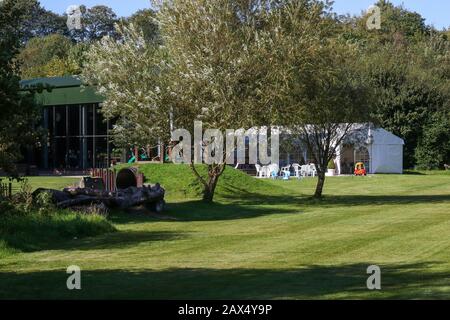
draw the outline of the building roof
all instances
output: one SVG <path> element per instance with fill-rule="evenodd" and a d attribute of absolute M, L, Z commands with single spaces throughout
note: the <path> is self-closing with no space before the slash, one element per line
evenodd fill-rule
<path fill-rule="evenodd" d="M 403 145 L 405 144 L 404 140 L 390 132 L 382 128 L 377 128 L 372 130 L 372 132 L 374 139 L 374 144 L 379 145 Z"/>
<path fill-rule="evenodd" d="M 96 93 L 95 87 L 83 85 L 82 81 L 79 78 L 72 76 L 66 77 L 38 78 L 35 79 L 23 80 L 20 83 L 22 91 L 36 90 L 35 96 L 36 102 L 44 106 L 71 105 L 81 104 L 100 103 L 104 101 L 105 98 Z"/>

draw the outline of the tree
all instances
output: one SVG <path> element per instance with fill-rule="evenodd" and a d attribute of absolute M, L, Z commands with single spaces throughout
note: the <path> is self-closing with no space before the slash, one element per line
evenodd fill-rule
<path fill-rule="evenodd" d="M 31 78 L 68 75 L 73 71 L 68 60 L 68 55 L 73 45 L 69 39 L 64 36 L 57 34 L 51 34 L 53 35 L 32 38 L 21 51 L 17 58 L 21 66 L 21 75 L 23 79 Z"/>
<path fill-rule="evenodd" d="M 269 62 L 267 59 L 275 48 L 270 41 L 270 37 L 274 35 L 274 29 L 268 28 L 269 23 L 282 22 L 271 16 L 273 1 L 237 1 L 221 0 L 213 2 L 205 0 L 182 0 L 177 1 L 164 1 L 158 9 L 158 17 L 165 48 L 167 49 L 169 69 L 165 76 L 168 89 L 171 95 L 171 104 L 174 121 L 174 128 L 188 130 L 193 137 L 193 121 L 202 121 L 204 129 L 217 129 L 223 134 L 228 129 L 248 128 L 265 125 L 270 126 L 272 122 L 264 122 L 263 118 L 273 120 L 275 113 L 270 115 L 276 96 L 271 89 L 278 84 L 275 69 L 267 68 Z M 215 149 L 216 162 L 207 164 L 207 175 L 202 175 L 192 160 L 188 159 L 191 169 L 203 188 L 203 200 L 209 202 L 213 201 L 217 184 L 226 167 L 226 152 Z M 203 147 L 214 144 L 214 138 L 203 140 Z"/>
<path fill-rule="evenodd" d="M 366 25 L 367 15 L 343 21 L 338 37 L 355 44 L 363 51 L 366 58 L 366 62 L 371 65 L 367 77 L 371 87 L 376 91 L 376 99 L 371 102 L 372 118 L 377 124 L 399 136 L 405 140 L 404 157 L 404 166 L 409 169 L 415 166 L 417 159 L 416 149 L 425 131 L 425 127 L 436 112 L 440 113 L 449 100 L 448 93 L 450 91 L 449 80 L 450 71 L 449 66 L 450 57 L 449 42 L 444 32 L 438 32 L 425 24 L 423 17 L 400 6 L 396 7 L 387 1 L 380 1 L 376 4 L 381 8 L 382 20 L 382 30 L 367 30 Z"/>
<path fill-rule="evenodd" d="M 139 29 L 143 32 L 145 40 L 150 42 L 155 40 L 160 34 L 158 24 L 156 20 L 156 14 L 153 10 L 149 9 L 144 9 L 138 11 L 131 16 L 127 20 L 128 23 L 132 23 L 135 27 Z"/>
<path fill-rule="evenodd" d="M 44 9 L 37 0 L 29 0 L 27 4 L 29 15 L 27 19 L 23 21 L 19 27 L 21 35 L 20 40 L 21 44 L 25 44 L 31 39 L 35 37 L 41 37 L 53 34 L 68 35 L 68 30 L 66 24 L 66 18 L 63 16 Z M 19 0 L 20 3 L 23 0 Z"/>
<path fill-rule="evenodd" d="M 116 31 L 123 40 L 118 41 L 112 37 L 106 37 L 91 46 L 85 54 L 85 62 L 82 75 L 85 81 L 96 86 L 100 94 L 106 97 L 102 110 L 107 119 L 117 119 L 113 132 L 113 136 L 116 144 L 121 147 L 138 146 L 144 146 L 157 143 L 159 138 L 164 139 L 170 137 L 169 124 L 169 111 L 161 76 L 165 68 L 163 57 L 164 52 L 157 43 L 145 41 L 143 33 L 132 25 L 119 24 Z"/>
<path fill-rule="evenodd" d="M 74 30 L 70 31 L 70 35 L 75 42 L 94 42 L 99 40 L 106 36 L 116 37 L 118 36 L 115 30 L 115 25 L 118 21 L 117 16 L 112 8 L 102 5 L 98 5 L 91 8 L 86 8 L 85 6 L 81 6 L 82 17 L 81 15 L 82 29 L 80 30 Z"/>
<path fill-rule="evenodd" d="M 373 104 L 373 118 L 381 126 L 404 139 L 406 143 L 404 153 L 404 166 L 408 168 L 414 167 L 416 160 L 415 154 L 418 143 L 422 136 L 424 127 L 435 113 L 444 108 L 450 102 L 448 93 L 450 89 L 448 60 L 450 61 L 449 43 L 445 40 L 432 37 L 416 44 L 401 48 L 393 44 L 385 44 L 367 55 L 366 61 L 372 65 L 368 81 L 377 93 L 377 98 Z"/>
<path fill-rule="evenodd" d="M 315 197 L 321 197 L 329 161 L 335 156 L 337 147 L 348 137 L 356 123 L 368 121 L 369 101 L 371 93 L 363 78 L 362 53 L 358 46 L 350 45 L 347 41 L 337 38 L 336 31 L 339 27 L 331 11 L 331 3 L 319 1 L 286 1 L 272 10 L 272 21 L 269 27 L 269 35 L 265 37 L 270 45 L 267 68 L 270 69 L 271 77 L 277 85 L 271 87 L 270 94 L 275 97 L 272 112 L 278 115 L 276 121 L 289 129 L 291 134 L 298 134 L 300 139 L 307 148 L 316 165 L 318 173 L 318 181 L 315 193 Z"/>
<path fill-rule="evenodd" d="M 436 169 L 443 168 L 445 164 L 450 164 L 450 113 L 440 112 L 432 115 L 431 119 L 424 128 L 423 134 L 420 138 L 415 152 L 415 156 L 418 167 L 422 169 Z"/>
<path fill-rule="evenodd" d="M 7 172 L 11 174 L 14 170 L 14 162 L 20 158 L 20 150 L 21 146 L 26 145 L 34 141 L 34 134 L 31 129 L 36 117 L 36 109 L 31 95 L 23 94 L 20 91 L 19 78 L 16 74 L 16 68 L 13 62 L 14 57 L 17 53 L 21 40 L 23 34 L 20 28 L 23 22 L 29 19 L 32 9 L 29 1 L 24 1 L 6 0 L 0 3 L 0 114 L 0 167 Z"/>
<path fill-rule="evenodd" d="M 323 45 L 318 51 L 318 56 L 311 63 L 312 69 L 310 73 L 305 75 L 308 82 L 296 84 L 306 86 L 302 93 L 303 99 L 299 101 L 297 111 L 292 113 L 292 128 L 298 133 L 316 165 L 318 180 L 314 196 L 318 198 L 322 196 L 328 164 L 335 157 L 338 148 L 352 133 L 359 123 L 369 121 L 370 101 L 371 93 L 359 71 L 360 66 L 359 59 L 361 53 L 351 47 L 331 41 Z"/>

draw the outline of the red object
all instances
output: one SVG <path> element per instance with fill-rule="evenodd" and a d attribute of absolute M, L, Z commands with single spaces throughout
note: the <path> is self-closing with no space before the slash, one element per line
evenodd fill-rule
<path fill-rule="evenodd" d="M 355 165 L 354 175 L 355 174 L 357 176 L 365 176 L 367 175 L 367 171 L 366 171 L 364 163 L 360 162 Z"/>

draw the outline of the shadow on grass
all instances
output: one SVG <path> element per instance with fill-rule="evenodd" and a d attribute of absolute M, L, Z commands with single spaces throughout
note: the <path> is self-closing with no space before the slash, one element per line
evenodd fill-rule
<path fill-rule="evenodd" d="M 164 214 L 172 219 L 160 219 L 156 216 L 152 215 L 131 215 L 123 213 L 115 213 L 110 219 L 117 224 L 132 224 L 149 223 L 157 221 L 178 222 L 213 221 L 247 219 L 268 215 L 279 214 L 297 214 L 301 213 L 300 208 L 279 208 L 263 207 L 247 203 L 241 205 L 234 202 L 223 202 L 205 203 L 199 200 L 188 201 L 173 203 L 169 203 Z"/>
<path fill-rule="evenodd" d="M 170 203 L 164 215 L 172 219 L 161 219 L 155 216 L 149 215 L 132 215 L 121 213 L 115 213 L 111 219 L 114 223 L 121 224 L 135 224 L 158 221 L 186 222 L 199 221 L 213 221 L 247 219 L 276 214 L 300 214 L 306 212 L 311 206 L 324 208 L 339 207 L 364 206 L 423 204 L 428 204 L 450 202 L 450 195 L 413 195 L 409 196 L 359 195 L 325 196 L 321 199 L 316 199 L 310 196 L 268 195 L 240 190 L 235 194 L 221 195 L 215 203 L 205 203 L 199 200 Z"/>
<path fill-rule="evenodd" d="M 336 196 L 332 195 L 326 195 L 319 199 L 309 196 L 269 195 L 249 192 L 244 190 L 239 190 L 239 194 L 230 194 L 223 196 L 223 198 L 237 205 L 281 205 L 296 205 L 300 206 L 311 205 L 317 205 L 325 207 L 334 206 L 355 206 L 378 205 L 393 205 L 398 204 L 403 205 L 410 204 L 435 203 L 450 202 L 450 195 L 409 195 L 403 196 L 397 195 L 393 196 L 387 195 L 340 195 Z"/>
<path fill-rule="evenodd" d="M 440 265 L 430 264 L 380 265 L 382 274 L 382 291 L 369 291 L 366 286 L 367 277 L 366 270 L 370 263 L 330 266 L 310 265 L 292 269 L 189 269 L 185 268 L 160 270 L 82 270 L 82 291 L 70 291 L 66 289 L 67 274 L 65 270 L 22 273 L 6 272 L 0 273 L 0 298 L 5 299 L 160 299 L 314 299 L 333 298 L 350 299 L 354 298 L 373 299 L 448 299 L 450 294 L 450 270 L 434 271 L 429 269 Z"/>
<path fill-rule="evenodd" d="M 77 241 L 72 241 L 64 245 L 65 247 L 60 246 L 60 249 L 87 250 L 99 250 L 124 249 L 136 246 L 142 244 L 148 244 L 154 242 L 169 241 L 173 241 L 187 238 L 189 234 L 185 233 L 166 231 L 122 231 L 120 232 L 113 233 L 98 237 L 84 239 Z"/>
<path fill-rule="evenodd" d="M 29 243 L 25 241 L 17 242 L 18 241 L 11 242 L 5 241 L 9 247 L 24 252 L 33 252 L 47 250 L 97 250 L 124 249 L 138 245 L 143 243 L 147 243 L 163 241 L 171 241 L 186 238 L 188 235 L 184 233 L 163 231 L 158 232 L 138 231 L 122 231 L 89 238 L 66 240 L 47 242 L 40 242 Z"/>

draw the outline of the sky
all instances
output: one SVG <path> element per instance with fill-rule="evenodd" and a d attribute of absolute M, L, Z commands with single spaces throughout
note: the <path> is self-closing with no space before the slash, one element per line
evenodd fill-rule
<path fill-rule="evenodd" d="M 73 5 L 83 5 L 91 7 L 97 4 L 109 5 L 115 11 L 117 15 L 122 17 L 129 16 L 140 9 L 150 8 L 150 0 L 40 0 L 41 4 L 47 9 L 59 13 L 64 13 L 68 6 Z M 397 5 L 403 4 L 407 9 L 418 12 L 426 19 L 426 23 L 434 26 L 438 29 L 442 29 L 450 26 L 450 0 L 390 0 Z M 375 0 L 335 0 L 334 11 L 340 14 L 350 13 L 352 15 L 359 14 L 377 1 Z"/>

